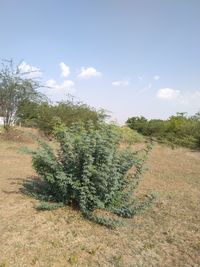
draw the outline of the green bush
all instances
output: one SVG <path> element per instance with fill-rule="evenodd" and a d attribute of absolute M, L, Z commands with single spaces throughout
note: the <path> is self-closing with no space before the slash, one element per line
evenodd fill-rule
<path fill-rule="evenodd" d="M 200 137 L 200 114 L 198 113 L 193 116 L 188 116 L 184 113 L 178 113 L 174 116 L 172 116 L 166 120 L 162 120 L 154 119 L 148 120 L 143 117 L 133 117 L 128 119 L 126 123 L 132 130 L 136 130 L 140 133 L 146 136 L 155 137 L 159 142 L 172 145 L 178 146 L 182 146 L 187 147 L 193 149 L 200 149 L 200 143 L 199 141 Z"/>
<path fill-rule="evenodd" d="M 84 128 L 82 124 L 74 124 L 69 128 L 58 127 L 55 132 L 56 137 L 60 147 L 56 153 L 47 143 L 40 142 L 40 148 L 33 153 L 33 166 L 42 179 L 48 183 L 50 190 L 50 194 L 53 195 L 55 200 L 60 203 L 76 205 L 85 217 L 98 223 L 112 227 L 118 224 L 119 220 L 115 219 L 111 216 L 101 216 L 95 215 L 95 210 L 105 210 L 122 217 L 130 217 L 143 210 L 154 200 L 154 195 L 149 195 L 143 201 L 139 201 L 134 195 L 134 191 L 137 187 L 140 178 L 144 168 L 144 163 L 150 147 L 148 147 L 141 152 L 134 152 L 128 148 L 124 149 L 119 149 L 120 137 L 113 131 L 111 126 L 102 124 L 97 128 L 90 121 Z M 135 172 L 128 172 L 134 166 Z"/>
<path fill-rule="evenodd" d="M 69 100 L 64 102 L 59 102 L 55 105 L 47 102 L 39 103 L 35 103 L 28 101 L 24 101 L 19 107 L 17 111 L 17 119 L 18 117 L 17 123 L 23 126 L 28 127 L 38 128 L 47 135 L 52 135 L 54 128 L 59 125 L 62 124 L 68 127 L 72 124 L 76 122 L 86 122 L 89 120 L 93 121 L 94 124 L 97 124 L 105 119 L 107 116 L 103 110 L 97 110 L 83 103 L 72 100 Z"/>
<path fill-rule="evenodd" d="M 113 131 L 120 136 L 122 143 L 125 143 L 131 145 L 137 143 L 145 142 L 144 141 L 144 137 L 135 130 L 133 130 L 126 126 L 118 126 L 113 124 L 112 127 Z"/>

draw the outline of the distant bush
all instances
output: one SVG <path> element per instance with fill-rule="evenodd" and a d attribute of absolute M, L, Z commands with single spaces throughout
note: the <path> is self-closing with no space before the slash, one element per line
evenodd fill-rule
<path fill-rule="evenodd" d="M 95 125 L 103 121 L 106 116 L 107 116 L 103 110 L 98 110 L 98 111 L 91 107 L 81 102 L 77 102 L 73 100 L 68 100 L 64 102 L 59 102 L 55 105 L 47 102 L 39 103 L 32 102 L 28 101 L 24 101 L 19 107 L 17 111 L 17 123 L 23 126 L 28 127 L 38 128 L 43 132 L 48 135 L 52 134 L 55 127 L 59 126 L 60 124 L 64 125 L 68 127 L 72 124 L 78 122 L 86 122 L 90 119 Z"/>
<path fill-rule="evenodd" d="M 128 127 L 139 132 L 144 135 L 147 136 L 155 137 L 159 142 L 163 143 L 170 144 L 187 147 L 193 149 L 200 149 L 200 114 L 198 113 L 193 116 L 188 116 L 184 113 L 177 113 L 177 116 L 172 116 L 166 120 L 148 120 L 143 117 L 133 117 L 128 119 L 126 123 Z"/>
<path fill-rule="evenodd" d="M 113 124 L 112 126 L 111 126 L 114 132 L 120 136 L 122 143 L 126 143 L 132 145 L 130 144 L 140 143 L 144 141 L 144 137 L 136 131 L 129 128 L 130 127 L 124 126 L 118 126 Z"/>
<path fill-rule="evenodd" d="M 48 185 L 50 190 L 50 194 L 58 203 L 71 204 L 76 205 L 81 211 L 85 217 L 98 223 L 112 227 L 117 225 L 120 221 L 110 216 L 99 216 L 94 213 L 98 210 L 104 210 L 119 216 L 128 218 L 142 211 L 152 203 L 154 196 L 150 194 L 143 201 L 139 201 L 134 192 L 137 187 L 143 171 L 146 158 L 150 148 L 149 146 L 140 153 L 129 149 L 119 149 L 120 137 L 109 125 L 101 124 L 96 128 L 92 122 L 88 122 L 85 128 L 81 123 L 74 124 L 69 128 L 58 127 L 55 132 L 57 140 L 59 144 L 59 149 L 56 153 L 47 143 L 41 142 L 39 149 L 33 152 L 33 165 L 36 171 L 40 176 Z M 129 171 L 134 166 L 135 171 Z"/>

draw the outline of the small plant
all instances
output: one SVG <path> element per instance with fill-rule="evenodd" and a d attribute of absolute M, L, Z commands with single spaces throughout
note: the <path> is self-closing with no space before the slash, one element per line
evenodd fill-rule
<path fill-rule="evenodd" d="M 53 210 L 63 207 L 63 203 L 54 203 L 46 202 L 42 202 L 34 207 L 38 210 Z"/>
<path fill-rule="evenodd" d="M 147 196 L 145 200 L 141 202 L 134 196 L 134 192 L 138 185 L 142 173 L 144 169 L 144 163 L 151 146 L 147 146 L 142 152 L 135 152 L 129 148 L 119 149 L 120 140 L 119 136 L 114 132 L 110 126 L 103 124 L 96 127 L 90 122 L 85 125 L 81 124 L 74 124 L 69 128 L 60 127 L 55 130 L 55 135 L 59 145 L 59 149 L 55 152 L 47 143 L 41 142 L 39 149 L 33 152 L 33 165 L 36 171 L 44 181 L 48 184 L 51 194 L 57 202 L 67 204 L 72 204 L 77 206 L 85 217 L 100 224 L 112 227 L 120 224 L 119 219 L 113 219 L 112 214 L 128 218 L 142 211 L 151 204 L 154 198 L 152 194 Z M 108 212 L 109 216 L 99 216 L 94 213 L 98 210 L 103 210 Z M 130 171 L 133 166 L 136 171 Z"/>

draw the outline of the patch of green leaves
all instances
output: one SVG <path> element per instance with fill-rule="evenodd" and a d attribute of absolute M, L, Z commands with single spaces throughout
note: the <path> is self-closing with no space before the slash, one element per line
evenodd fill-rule
<path fill-rule="evenodd" d="M 42 202 L 37 205 L 35 207 L 36 210 L 55 210 L 64 206 L 63 203 L 54 203 L 46 202 Z"/>
<path fill-rule="evenodd" d="M 100 224 L 110 227 L 115 227 L 121 223 L 122 220 L 114 219 L 110 216 L 99 216 L 93 214 L 97 210 L 103 210 L 111 212 L 121 217 L 129 218 L 140 212 L 150 205 L 155 197 L 151 196 L 143 201 L 140 201 L 135 197 L 134 192 L 138 185 L 143 171 L 147 156 L 151 148 L 149 145 L 140 152 L 134 152 L 131 148 L 120 149 L 119 146 L 121 140 L 119 135 L 109 125 L 101 124 L 96 127 L 91 121 L 85 125 L 81 124 L 73 124 L 70 128 L 60 127 L 54 133 L 60 148 L 56 151 L 44 142 L 39 142 L 39 147 L 36 151 L 32 152 L 33 160 L 33 166 L 38 174 L 48 186 L 48 191 L 50 196 L 59 203 L 76 205 L 85 217 Z M 40 209 L 47 209 L 48 205 L 41 204 Z M 135 167 L 135 172 L 130 172 L 130 168 Z"/>

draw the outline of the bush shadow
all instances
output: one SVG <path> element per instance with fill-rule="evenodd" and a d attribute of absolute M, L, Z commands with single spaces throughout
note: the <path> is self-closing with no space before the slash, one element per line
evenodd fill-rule
<path fill-rule="evenodd" d="M 40 178 L 36 176 L 31 176 L 33 177 L 30 177 L 22 183 L 22 187 L 19 189 L 21 193 L 42 201 L 49 201 L 54 200 L 54 198 L 51 193 L 49 185 L 44 181 L 40 179 Z"/>

